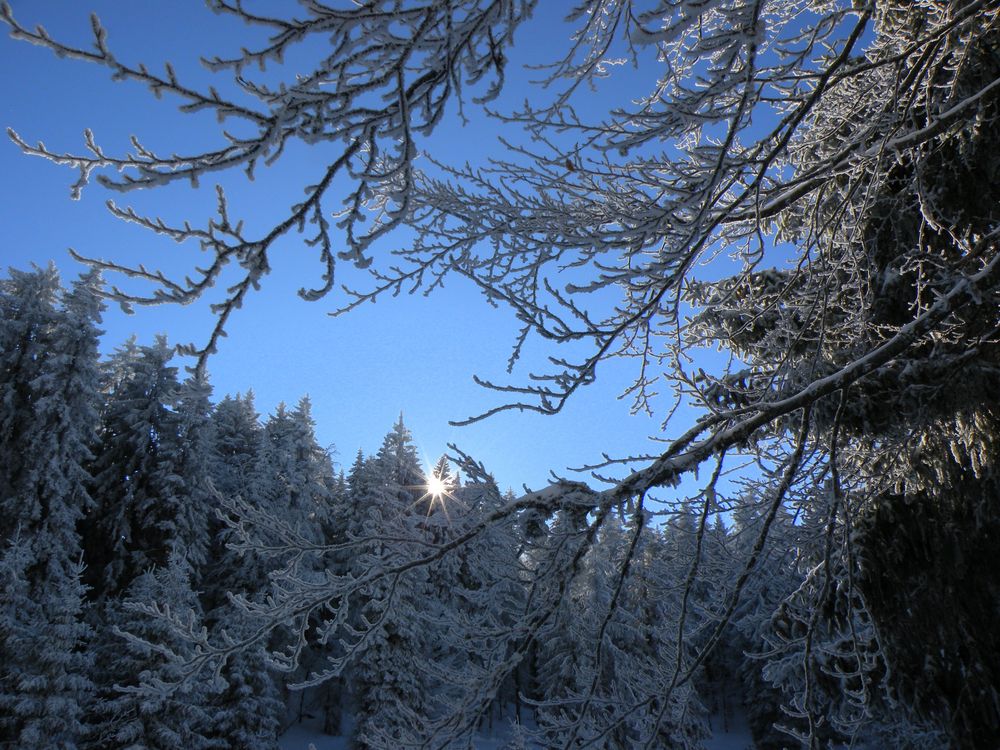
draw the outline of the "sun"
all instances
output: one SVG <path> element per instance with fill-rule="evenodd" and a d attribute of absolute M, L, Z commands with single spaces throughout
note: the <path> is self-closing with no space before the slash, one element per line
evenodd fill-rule
<path fill-rule="evenodd" d="M 425 491 L 427 496 L 429 496 L 433 501 L 438 500 L 449 493 L 450 488 L 442 479 L 432 472 L 426 478 Z"/>
<path fill-rule="evenodd" d="M 418 499 L 417 504 L 427 500 L 427 513 L 428 517 L 435 509 L 440 509 L 450 524 L 450 516 L 448 510 L 448 500 L 455 499 L 452 491 L 455 486 L 446 481 L 433 470 L 428 470 L 424 476 L 424 483 L 420 488 L 424 494 Z"/>

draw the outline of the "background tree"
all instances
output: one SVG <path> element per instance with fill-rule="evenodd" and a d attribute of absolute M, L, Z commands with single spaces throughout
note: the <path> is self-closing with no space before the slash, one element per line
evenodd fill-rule
<path fill-rule="evenodd" d="M 92 472 L 94 477 L 92 493 L 99 503 L 84 523 L 89 581 L 98 597 L 115 596 L 125 591 L 136 577 L 154 566 L 164 567 L 173 549 L 187 546 L 204 532 L 187 524 L 190 519 L 181 465 L 184 460 L 184 450 L 179 443 L 179 417 L 174 405 L 178 389 L 176 368 L 168 365 L 174 351 L 161 336 L 154 346 L 137 346 L 133 340 L 118 350 L 106 365 L 104 376 L 106 396 Z"/>
<path fill-rule="evenodd" d="M 423 599 L 429 592 L 428 570 L 419 568 L 409 573 L 393 576 L 366 588 L 366 596 L 361 610 L 360 629 L 363 633 L 363 656 L 353 673 L 356 706 L 354 744 L 360 748 L 406 745 L 425 718 L 424 708 L 432 701 L 424 662 L 426 655 L 426 630 L 419 626 L 419 612 L 425 607 Z M 357 504 L 364 506 L 364 544 L 357 562 L 359 571 L 390 567 L 399 560 L 412 556 L 412 548 L 426 542 L 427 530 L 421 527 L 423 508 L 420 500 L 424 479 L 411 435 L 401 416 L 372 460 L 370 493 Z"/>
<path fill-rule="evenodd" d="M 213 507 L 215 512 L 210 518 L 211 554 L 214 574 L 211 585 L 206 587 L 206 614 L 209 620 L 222 619 L 227 604 L 226 593 L 256 592 L 266 585 L 266 561 L 241 555 L 227 545 L 234 539 L 233 531 L 217 514 L 225 510 L 221 501 L 237 499 L 256 504 L 263 502 L 260 493 L 267 484 L 267 479 L 261 470 L 263 463 L 263 432 L 251 392 L 245 395 L 225 396 L 211 412 L 214 438 L 210 461 L 212 483 L 218 494 Z"/>
<path fill-rule="evenodd" d="M 90 671 L 94 659 L 87 646 L 91 631 L 83 619 L 82 546 L 77 526 L 92 506 L 87 468 L 95 439 L 99 401 L 97 342 L 102 303 L 99 295 L 100 279 L 96 272 L 82 276 L 70 290 L 62 291 L 53 267 L 14 273 L 0 285 L 0 430 L 0 493 L 3 595 L 0 601 L 0 659 L 5 664 L 0 682 L 0 741 L 14 746 L 46 745 L 73 749 L 83 736 L 83 721 L 94 697 Z"/>
<path fill-rule="evenodd" d="M 199 750 L 231 746 L 213 738 L 213 718 L 209 709 L 209 683 L 201 683 L 184 690 L 154 696 L 137 690 L 139 685 L 170 681 L 176 662 L 170 658 L 190 645 L 166 627 L 162 619 L 149 616 L 151 611 L 161 607 L 172 612 L 193 630 L 201 628 L 201 609 L 190 586 L 189 567 L 180 549 L 172 553 L 165 566 L 139 574 L 130 584 L 125 597 L 107 601 L 103 632 L 99 634 L 99 664 L 103 685 L 103 695 L 93 718 L 92 748 L 122 748 L 143 747 L 155 750 L 188 746 Z"/>

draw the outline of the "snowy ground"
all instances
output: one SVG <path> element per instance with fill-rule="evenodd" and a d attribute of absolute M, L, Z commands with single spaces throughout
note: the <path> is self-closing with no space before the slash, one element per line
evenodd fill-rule
<path fill-rule="evenodd" d="M 713 737 L 705 741 L 704 750 L 754 750 L 752 738 L 744 716 L 741 710 L 727 712 L 725 716 L 718 714 L 711 718 Z M 332 737 L 321 733 L 318 720 L 312 723 L 308 722 L 291 727 L 280 740 L 281 750 L 310 750 L 310 744 L 317 750 L 347 750 L 347 742 L 345 737 Z M 499 750 L 507 737 L 483 737 L 476 741 L 476 750 Z"/>
<path fill-rule="evenodd" d="M 703 750 L 755 750 L 740 691 L 730 680 L 725 686 L 712 691 L 708 706 L 711 737 L 703 742 Z M 322 733 L 322 717 L 306 718 L 303 723 L 293 725 L 280 739 L 280 750 L 348 750 L 347 738 L 343 736 L 333 737 Z M 496 721 L 490 730 L 485 731 L 474 739 L 475 750 L 499 750 L 510 745 L 514 729 L 507 721 Z M 344 714 L 342 730 L 349 733 L 352 729 L 352 719 L 348 712 Z"/>
<path fill-rule="evenodd" d="M 346 750 L 347 746 L 346 737 L 333 737 L 323 734 L 317 726 L 312 726 L 308 723 L 292 726 L 281 738 L 279 743 L 282 750 L 309 750 L 311 744 L 318 750 Z"/>
<path fill-rule="evenodd" d="M 704 742 L 704 750 L 754 750 L 755 746 L 743 706 L 741 693 L 734 679 L 725 680 L 723 689 L 717 689 L 713 695 L 712 712 L 709 718 L 711 738 Z"/>
<path fill-rule="evenodd" d="M 754 750 L 754 745 L 751 733 L 742 710 L 730 712 L 728 716 L 717 715 L 711 716 L 712 737 L 704 742 L 704 750 Z"/>
<path fill-rule="evenodd" d="M 292 726 L 281 738 L 279 743 L 282 750 L 311 750 L 310 744 L 317 750 L 347 750 L 348 745 L 346 737 L 333 737 L 323 734 L 320 729 L 320 721 L 314 721 Z M 476 739 L 475 746 L 476 750 L 500 750 L 509 737 L 509 730 L 497 736 L 489 737 L 483 736 Z"/>

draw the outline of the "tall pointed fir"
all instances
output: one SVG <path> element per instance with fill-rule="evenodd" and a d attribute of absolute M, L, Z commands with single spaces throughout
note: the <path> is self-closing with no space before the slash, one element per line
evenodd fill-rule
<path fill-rule="evenodd" d="M 315 423 L 311 415 L 311 404 L 308 397 L 303 397 L 296 408 L 291 411 L 282 403 L 264 425 L 265 462 L 269 465 L 268 471 L 274 482 L 267 509 L 286 520 L 306 538 L 314 542 L 321 541 L 329 527 L 332 501 L 333 468 L 328 452 L 320 447 L 315 436 Z"/>
<path fill-rule="evenodd" d="M 177 418 L 177 431 L 169 437 L 176 450 L 175 464 L 182 483 L 181 495 L 182 500 L 177 509 L 176 530 L 185 551 L 184 559 L 190 570 L 193 587 L 198 590 L 205 572 L 210 545 L 210 528 L 214 518 L 217 501 L 211 475 L 211 452 L 214 441 L 210 399 L 212 388 L 203 374 L 194 374 L 181 383 L 176 393 L 175 406 Z"/>
<path fill-rule="evenodd" d="M 199 457 L 192 455 L 185 441 L 194 440 L 205 444 L 207 437 L 198 434 L 207 428 L 204 417 L 196 412 L 205 408 L 207 384 L 189 385 L 184 402 L 177 402 L 181 392 L 175 367 L 169 364 L 174 352 L 162 336 L 151 346 L 136 346 L 133 341 L 117 351 L 105 366 L 105 403 L 101 423 L 100 440 L 94 466 L 94 495 L 99 505 L 86 524 L 88 572 L 98 597 L 114 596 L 127 589 L 132 580 L 153 566 L 164 567 L 173 551 L 181 549 L 196 560 L 201 559 L 207 542 L 205 525 L 208 509 L 199 477 L 185 477 L 185 471 L 205 472 Z M 187 493 L 193 488 L 198 495 L 196 506 Z"/>
<path fill-rule="evenodd" d="M 216 404 L 212 412 L 214 443 L 211 463 L 213 484 L 222 497 L 247 496 L 251 485 L 252 471 L 260 459 L 263 435 L 252 391 L 244 395 L 226 396 Z"/>
<path fill-rule="evenodd" d="M 536 641 L 537 690 L 540 737 L 544 744 L 552 744 L 572 730 L 571 725 L 582 720 L 580 695 L 594 675 L 593 612 L 585 600 L 588 587 L 582 576 L 583 560 L 579 559 L 576 565 L 578 573 L 568 583 L 565 597 L 560 596 L 558 587 L 547 586 L 532 593 L 541 595 L 540 600 L 553 607 L 545 619 L 539 623 Z M 557 567 L 557 559 L 565 566 L 587 547 L 587 523 L 585 514 L 560 510 L 550 525 L 550 545 L 538 551 L 537 561 L 543 577 L 548 566 Z"/>
<path fill-rule="evenodd" d="M 132 580 L 122 598 L 107 600 L 97 659 L 102 678 L 102 700 L 94 716 L 90 747 L 96 750 L 211 750 L 229 747 L 225 741 L 211 736 L 215 717 L 209 706 L 213 685 L 205 679 L 173 690 L 159 690 L 158 686 L 177 682 L 180 677 L 178 663 L 191 654 L 191 643 L 176 633 L 163 617 L 168 614 L 195 635 L 201 627 L 202 617 L 200 605 L 191 587 L 189 569 L 184 549 L 173 549 L 165 565 L 148 570 Z"/>
<path fill-rule="evenodd" d="M 276 676 L 268 667 L 264 644 L 229 658 L 219 674 L 226 685 L 211 697 L 212 737 L 233 748 L 250 747 L 268 750 L 275 748 L 285 714 L 285 706 Z M 213 509 L 232 514 L 234 500 L 259 506 L 264 500 L 264 491 L 270 485 L 269 466 L 265 460 L 264 435 L 254 404 L 253 392 L 244 395 L 226 396 L 215 407 L 211 415 L 212 447 L 208 456 L 209 472 L 214 492 Z M 208 559 L 211 575 L 204 578 L 202 585 L 206 623 L 214 641 L 245 638 L 257 625 L 228 601 L 227 594 L 242 594 L 253 600 L 266 595 L 269 584 L 267 573 L 272 562 L 258 555 L 242 554 L 227 546 L 236 539 L 232 529 L 215 516 L 209 518 L 210 544 Z"/>
<path fill-rule="evenodd" d="M 363 538 L 367 509 L 366 501 L 371 495 L 375 487 L 374 466 L 373 461 L 365 456 L 362 450 L 358 449 L 355 459 L 347 473 L 347 500 L 343 517 L 338 523 L 343 526 L 344 540 L 353 544 L 358 542 Z M 346 567 L 357 567 L 356 554 L 353 550 L 348 550 L 343 557 Z"/>
<path fill-rule="evenodd" d="M 325 543 L 330 532 L 333 515 L 333 468 L 328 452 L 318 445 L 309 397 L 303 397 L 295 408 L 290 410 L 282 402 L 264 424 L 264 450 L 262 464 L 266 466 L 267 480 L 262 486 L 262 508 L 305 545 Z M 284 675 L 282 681 L 287 685 L 295 685 L 309 678 L 314 672 L 323 670 L 328 649 L 315 638 L 310 638 L 293 671 Z M 296 717 L 300 719 L 308 712 L 325 710 L 323 704 L 333 704 L 329 685 L 297 691 L 287 697 Z M 297 558 L 295 565 L 298 577 L 316 582 L 323 579 L 328 561 L 325 557 L 311 554 Z M 283 642 L 278 635 L 270 644 L 273 651 L 280 652 L 295 648 L 293 640 Z M 328 724 L 335 724 L 333 713 L 327 713 Z M 319 623 L 314 619 L 307 627 L 314 627 Z M 275 565 L 284 563 L 275 559 Z"/>
<path fill-rule="evenodd" d="M 210 456 L 210 473 L 215 492 L 215 509 L 231 516 L 235 500 L 260 505 L 262 492 L 267 483 L 266 470 L 263 465 L 264 447 L 263 430 L 255 407 L 253 392 L 244 395 L 226 396 L 215 406 L 211 416 L 214 436 L 213 447 Z M 243 555 L 228 546 L 235 539 L 233 530 L 216 515 L 210 517 L 210 556 L 213 568 L 212 581 L 206 581 L 204 588 L 206 612 L 210 622 L 228 610 L 226 592 L 256 594 L 267 587 L 267 562 L 258 556 Z"/>
<path fill-rule="evenodd" d="M 428 698 L 426 671 L 421 666 L 426 653 L 423 633 L 416 614 L 427 586 L 426 570 L 418 569 L 382 580 L 370 587 L 362 607 L 363 652 L 353 671 L 355 712 L 354 745 L 358 748 L 402 747 L 412 734 L 422 734 L 424 711 Z M 401 416 L 382 444 L 371 466 L 372 474 L 366 495 L 358 500 L 365 512 L 359 570 L 377 570 L 413 557 L 422 549 L 425 531 L 420 528 L 421 515 L 416 507 L 424 481 L 410 433 Z"/>
<path fill-rule="evenodd" d="M 502 721 L 517 717 L 523 691 L 521 681 L 525 653 L 522 635 L 516 628 L 516 621 L 525 608 L 526 594 L 518 558 L 521 548 L 517 519 L 509 517 L 492 524 L 474 540 L 450 553 L 439 567 L 436 583 L 443 610 L 443 624 L 433 630 L 451 651 L 450 661 L 445 654 L 438 658 L 445 664 L 454 663 L 445 693 L 450 689 L 456 705 L 466 704 L 473 713 L 482 709 L 481 719 L 487 732 L 491 730 L 495 719 Z M 449 538 L 490 516 L 512 498 L 502 496 L 492 476 L 474 474 L 463 486 L 456 475 L 447 501 L 451 521 L 443 528 Z M 440 466 L 435 469 L 440 477 Z"/>
<path fill-rule="evenodd" d="M 0 409 L 0 500 L 5 506 L 0 528 L 7 539 L 16 529 L 21 513 L 14 504 L 15 486 L 20 475 L 29 470 L 24 465 L 32 460 L 24 450 L 23 436 L 32 430 L 33 394 L 32 382 L 41 375 L 41 368 L 47 357 L 57 314 L 55 308 L 59 287 L 58 274 L 53 266 L 31 272 L 10 269 L 10 278 L 0 281 Z"/>
<path fill-rule="evenodd" d="M 81 735 L 83 716 L 91 701 L 90 657 L 84 645 L 89 632 L 81 617 L 84 593 L 81 577 L 81 548 L 76 526 L 90 506 L 86 469 L 98 414 L 97 341 L 102 305 L 99 296 L 100 278 L 93 272 L 79 278 L 56 309 L 60 281 L 53 267 L 27 273 L 12 271 L 10 279 L 0 285 L 0 431 L 0 506 L 3 510 L 0 615 L 0 742 L 15 747 L 74 748 Z"/>

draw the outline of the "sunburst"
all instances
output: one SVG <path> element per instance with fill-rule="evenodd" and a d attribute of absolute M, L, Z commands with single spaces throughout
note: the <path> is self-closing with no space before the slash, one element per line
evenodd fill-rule
<path fill-rule="evenodd" d="M 447 482 L 432 469 L 425 473 L 425 482 L 420 488 L 425 493 L 417 500 L 417 504 L 427 501 L 427 517 L 437 508 L 440 508 L 449 524 L 451 523 L 448 507 L 448 501 L 456 499 L 452 493 L 455 486 Z"/>

